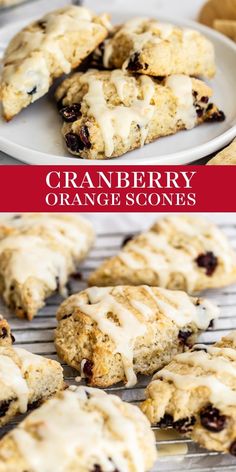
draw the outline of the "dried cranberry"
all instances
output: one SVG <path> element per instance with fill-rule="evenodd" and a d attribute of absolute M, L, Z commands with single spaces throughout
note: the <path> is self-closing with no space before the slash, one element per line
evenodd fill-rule
<path fill-rule="evenodd" d="M 189 417 L 178 420 L 173 423 L 173 427 L 180 433 L 185 434 L 191 432 L 193 428 L 193 426 L 196 422 L 196 420 L 194 416 L 190 417 Z"/>
<path fill-rule="evenodd" d="M 157 425 L 158 427 L 163 428 L 172 427 L 173 425 L 173 416 L 169 414 L 166 413 L 162 419 L 161 417 L 161 419 Z"/>
<path fill-rule="evenodd" d="M 0 417 L 6 416 L 5 415 L 9 409 L 10 405 L 12 401 L 13 400 L 4 400 L 6 401 L 1 401 L 0 404 Z"/>
<path fill-rule="evenodd" d="M 219 110 L 220 111 L 217 111 L 208 116 L 206 119 L 207 122 L 221 122 L 225 120 L 226 118 L 226 117 L 223 111 Z"/>
<path fill-rule="evenodd" d="M 180 330 L 178 336 L 179 340 L 184 344 L 188 344 L 187 343 L 188 338 L 192 335 L 192 331 L 189 330 L 187 331 Z"/>
<path fill-rule="evenodd" d="M 134 238 L 134 235 L 129 235 L 125 237 L 122 242 L 121 247 L 123 247 L 130 241 Z"/>
<path fill-rule="evenodd" d="M 142 69 L 142 65 L 139 60 L 140 58 L 140 54 L 137 52 L 135 52 L 131 57 L 128 64 L 127 69 L 134 72 L 139 70 Z"/>
<path fill-rule="evenodd" d="M 102 472 L 102 470 L 100 466 L 96 464 L 95 464 L 91 472 Z"/>
<path fill-rule="evenodd" d="M 92 370 L 93 368 L 93 362 L 89 360 L 86 360 L 86 361 L 83 367 L 83 372 L 86 377 L 87 378 L 91 378 L 93 374 Z"/>
<path fill-rule="evenodd" d="M 197 98 L 198 94 L 198 92 L 197 91 L 193 91 L 192 94 L 194 98 Z"/>
<path fill-rule="evenodd" d="M 60 109 L 60 114 L 65 122 L 73 122 L 77 120 L 81 115 L 81 108 L 80 104 L 76 104 L 77 103 L 68 106 L 64 106 L 64 107 Z"/>
<path fill-rule="evenodd" d="M 204 103 L 208 103 L 209 99 L 209 97 L 208 96 L 204 96 L 200 98 L 202 99 L 200 101 Z"/>
<path fill-rule="evenodd" d="M 38 27 L 39 27 L 43 30 L 45 30 L 47 26 L 47 22 L 42 20 L 39 20 L 37 23 Z"/>
<path fill-rule="evenodd" d="M 8 333 L 7 329 L 4 327 L 1 329 L 1 333 L 0 336 L 3 340 L 4 339 L 7 337 Z"/>
<path fill-rule="evenodd" d="M 219 410 L 212 405 L 210 404 L 204 409 L 200 412 L 200 418 L 202 426 L 208 430 L 212 432 L 220 432 L 224 429 L 226 424 L 227 418 L 225 415 L 221 415 Z"/>
<path fill-rule="evenodd" d="M 234 456 L 236 456 L 236 440 L 232 442 L 229 449 L 229 453 Z"/>
<path fill-rule="evenodd" d="M 211 276 L 214 272 L 218 264 L 218 260 L 216 256 L 215 256 L 213 252 L 209 251 L 204 254 L 200 254 L 195 260 L 199 267 L 205 268 L 206 270 L 206 275 Z"/>

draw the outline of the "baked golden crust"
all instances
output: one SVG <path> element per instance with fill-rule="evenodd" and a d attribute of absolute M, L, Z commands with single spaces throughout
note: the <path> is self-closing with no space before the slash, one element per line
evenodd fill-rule
<path fill-rule="evenodd" d="M 163 427 L 171 425 L 180 432 L 191 438 L 207 449 L 226 452 L 236 455 L 236 331 L 212 346 L 196 345 L 191 352 L 178 355 L 173 361 L 162 370 L 157 373 L 147 389 L 147 398 L 141 406 L 142 411 L 147 415 L 152 424 L 158 424 Z"/>
<path fill-rule="evenodd" d="M 73 6 L 68 6 L 52 12 L 31 24 L 27 26 L 12 39 L 7 48 L 3 60 L 3 69 L 1 83 L 1 96 L 4 118 L 8 121 L 30 104 L 34 102 L 47 93 L 53 81 L 64 73 L 68 73 L 79 65 L 107 36 L 109 24 L 107 15 L 97 17 L 89 10 L 83 7 Z"/>
<path fill-rule="evenodd" d="M 59 357 L 65 362 L 79 371 L 82 377 L 86 377 L 91 386 L 107 387 L 120 381 L 125 382 L 129 386 L 134 386 L 137 380 L 136 374 L 141 373 L 147 375 L 152 374 L 164 365 L 178 352 L 182 352 L 188 345 L 192 345 L 200 331 L 207 328 L 211 320 L 218 316 L 218 309 L 213 305 L 205 300 L 197 298 L 190 298 L 186 293 L 144 286 L 135 287 L 127 286 L 100 288 L 92 287 L 70 297 L 63 302 L 57 313 L 58 325 L 55 336 L 55 344 Z"/>

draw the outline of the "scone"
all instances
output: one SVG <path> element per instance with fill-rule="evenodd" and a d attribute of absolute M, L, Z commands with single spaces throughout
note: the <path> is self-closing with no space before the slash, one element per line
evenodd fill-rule
<path fill-rule="evenodd" d="M 0 427 L 8 422 L 16 415 L 20 413 L 25 413 L 27 409 L 38 403 L 43 401 L 58 391 L 64 388 L 63 373 L 61 365 L 57 362 L 31 353 L 21 348 L 4 347 L 0 347 Z"/>
<path fill-rule="evenodd" d="M 221 121 L 225 119 L 224 113 L 209 101 L 213 91 L 203 82 L 185 75 L 174 75 L 166 78 L 154 79 L 145 75 L 131 75 L 121 70 L 107 71 L 90 70 L 85 73 L 75 73 L 64 81 L 58 88 L 55 96 L 64 122 L 62 131 L 68 151 L 82 158 L 91 159 L 102 159 L 118 157 L 132 150 L 140 147 L 161 137 L 173 134 L 180 130 L 191 129 L 195 126 L 204 122 Z"/>
<path fill-rule="evenodd" d="M 218 315 L 218 308 L 208 301 L 198 298 L 190 298 L 185 292 L 173 291 L 145 286 L 133 287 L 129 286 L 105 287 L 92 287 L 70 297 L 63 302 L 57 313 L 58 326 L 56 330 L 55 343 L 58 355 L 65 362 L 79 371 L 82 377 L 87 378 L 89 385 L 103 387 L 107 387 L 120 381 L 125 382 L 128 387 L 134 386 L 137 382 L 136 373 L 150 375 L 168 363 L 174 355 L 184 350 L 186 346 L 192 345 L 201 330 L 205 330 Z"/>
<path fill-rule="evenodd" d="M 19 425 L 4 437 L 0 442 L 0 472 L 50 471 L 71 472 L 113 472 L 117 471 L 136 472 L 144 472 L 151 469 L 157 457 L 155 438 L 148 421 L 138 407 L 124 402 L 116 396 L 107 394 L 100 390 L 82 387 L 72 387 L 66 391 L 49 400 L 33 412 Z"/>
<path fill-rule="evenodd" d="M 8 7 L 19 4 L 24 2 L 26 0 L 0 0 L 0 7 Z"/>
<path fill-rule="evenodd" d="M 12 335 L 10 327 L 6 319 L 5 320 L 1 314 L 0 317 L 0 347 L 10 346 L 13 344 L 14 340 L 14 336 Z"/>
<path fill-rule="evenodd" d="M 232 143 L 220 152 L 214 157 L 208 161 L 207 165 L 236 165 L 236 138 Z"/>
<path fill-rule="evenodd" d="M 75 272 L 77 264 L 86 256 L 94 241 L 94 232 L 90 223 L 77 215 L 53 214 L 42 214 L 23 214 L 1 221 L 0 230 L 0 291 L 6 304 L 15 312 L 18 317 L 32 319 L 37 312 L 45 303 L 46 298 L 58 289 L 62 295 L 66 295 L 66 286 L 69 275 Z"/>
<path fill-rule="evenodd" d="M 191 352 L 187 352 L 176 356 L 170 364 L 156 374 L 147 389 L 147 399 L 141 406 L 142 410 L 148 417 L 152 424 L 157 424 L 162 427 L 171 426 L 208 449 L 217 451 L 228 452 L 236 456 L 236 331 L 212 346 L 196 345 Z"/>
<path fill-rule="evenodd" d="M 75 68 L 106 38 L 110 25 L 106 15 L 96 16 L 88 9 L 76 6 L 67 6 L 48 14 L 27 26 L 10 41 L 3 58 L 3 67 L 1 83 L 1 96 L 4 119 L 9 120 L 30 104 L 34 102 L 47 93 L 53 81 L 64 73 L 68 73 Z"/>
<path fill-rule="evenodd" d="M 236 281 L 236 256 L 229 243 L 221 230 L 209 221 L 199 217 L 184 215 L 162 217 L 153 225 L 149 231 L 140 234 L 129 241 L 118 254 L 102 263 L 100 267 L 89 276 L 89 285 L 105 286 L 126 284 L 135 285 L 145 284 L 153 286 L 159 286 L 174 289 L 185 290 L 191 294 L 208 288 L 215 288 L 227 285 Z"/>
<path fill-rule="evenodd" d="M 136 73 L 146 74 L 152 76 L 167 76 L 173 74 L 184 74 L 192 76 L 203 76 L 207 78 L 212 78 L 215 74 L 216 69 L 213 44 L 199 32 L 148 18 L 135 18 L 130 20 L 121 27 L 112 38 L 108 39 L 104 43 L 103 63 L 106 68 L 123 68 Z"/>

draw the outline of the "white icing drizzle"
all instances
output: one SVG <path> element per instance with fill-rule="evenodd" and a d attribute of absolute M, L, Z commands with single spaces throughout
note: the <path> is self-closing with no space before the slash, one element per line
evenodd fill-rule
<path fill-rule="evenodd" d="M 177 120 L 182 121 L 187 129 L 191 129 L 196 125 L 197 117 L 196 110 L 193 103 L 193 96 L 192 91 L 193 87 L 191 78 L 185 75 L 177 74 L 179 75 L 174 75 L 167 77 L 166 81 L 166 85 L 171 89 L 177 100 Z"/>
<path fill-rule="evenodd" d="M 36 278 L 43 281 L 52 291 L 56 290 L 56 277 L 59 277 L 60 285 L 63 288 L 68 278 L 68 262 L 65 254 L 61 253 L 59 249 L 54 249 L 48 241 L 37 236 L 25 235 L 13 235 L 0 241 L 0 253 L 10 248 L 12 251 L 11 259 L 5 269 L 4 276 L 6 285 L 4 293 L 4 297 L 8 297 L 10 292 L 10 288 L 13 282 L 16 281 L 23 285 L 28 278 Z M 36 298 L 37 296 L 36 290 L 34 294 Z"/>
<path fill-rule="evenodd" d="M 210 251 L 216 255 L 222 265 L 225 273 L 230 273 L 234 268 L 236 264 L 235 255 L 229 246 L 229 244 L 223 233 L 216 227 L 200 220 L 195 223 L 193 219 L 188 221 L 181 217 L 171 216 L 172 217 L 161 219 L 158 222 L 160 233 L 151 230 L 143 234 L 138 238 L 130 242 L 117 256 L 126 266 L 135 271 L 148 270 L 152 270 L 158 277 L 158 285 L 162 287 L 166 287 L 172 274 L 180 274 L 184 277 L 188 293 L 194 292 L 199 275 L 199 269 L 194 261 L 200 252 L 203 253 Z M 178 240 L 179 242 L 181 249 L 174 247 L 173 239 L 178 247 Z"/>
<path fill-rule="evenodd" d="M 154 232 L 150 231 L 142 235 L 142 243 L 132 242 L 118 254 L 119 259 L 126 265 L 132 269 L 136 270 L 145 269 L 151 269 L 154 273 L 158 275 L 158 285 L 162 287 L 166 286 L 172 273 L 180 273 L 184 276 L 187 286 L 188 291 L 192 292 L 194 289 L 198 275 L 196 271 L 193 270 L 193 262 L 187 253 L 180 251 L 172 246 L 164 235 L 159 235 Z"/>
<path fill-rule="evenodd" d="M 183 375 L 175 373 L 167 369 L 163 369 L 155 375 L 153 379 L 156 380 L 162 378 L 168 381 L 172 381 L 176 386 L 180 390 L 190 391 L 195 388 L 202 387 L 207 387 L 209 391 L 209 401 L 215 406 L 220 408 L 226 406 L 236 406 L 236 391 L 235 391 L 216 378 L 216 376 L 211 374 L 207 375 L 198 376 L 190 375 L 183 374 Z"/>
<path fill-rule="evenodd" d="M 94 78 L 94 72 L 90 71 L 82 76 L 80 80 L 82 84 L 88 84 L 88 91 L 83 98 L 89 107 L 89 112 L 96 120 L 100 128 L 104 142 L 105 148 L 105 153 L 106 157 L 112 156 L 114 149 L 114 139 L 116 135 L 121 138 L 125 145 L 129 139 L 131 126 L 133 122 L 139 125 L 141 130 L 141 145 L 143 145 L 148 133 L 148 126 L 153 116 L 155 108 L 150 102 L 155 92 L 154 81 L 149 77 L 141 77 L 141 88 L 144 99 L 137 99 L 138 91 L 138 87 L 132 79 L 132 83 L 135 86 L 133 94 L 134 98 L 131 106 L 119 105 L 113 107 L 108 105 L 104 92 L 104 84 L 102 80 Z M 121 101 L 122 95 L 124 101 L 125 83 L 129 84 L 132 78 L 121 71 L 117 71 L 110 76 L 116 88 L 117 93 Z"/>
<path fill-rule="evenodd" d="M 130 416 L 122 414 L 122 401 L 116 396 L 108 395 L 104 392 L 82 387 L 73 387 L 67 391 L 59 398 L 53 398 L 36 410 L 22 423 L 10 433 L 33 472 L 53 472 L 51 471 L 63 472 L 68 469 L 73 462 L 79 467 L 92 469 L 96 463 L 104 470 L 112 472 L 116 468 L 125 472 L 129 471 L 131 463 L 133 472 L 143 472 L 145 468 L 144 453 L 140 447 L 139 434 L 140 427 L 144 430 L 143 435 L 148 429 L 148 424 L 139 409 L 129 405 L 124 406 L 130 412 Z M 32 435 L 29 431 L 34 430 L 36 424 L 38 434 Z M 137 429 L 137 422 L 141 425 Z"/>
<path fill-rule="evenodd" d="M 18 219 L 10 221 L 10 224 L 21 231 L 28 231 L 32 234 L 36 229 L 39 233 L 41 228 L 48 231 L 51 239 L 53 239 L 65 248 L 69 250 L 75 259 L 81 257 L 88 246 L 88 241 L 93 239 L 93 232 L 92 227 L 89 222 L 81 218 L 77 215 L 62 215 L 42 213 L 35 213 L 31 214 L 24 214 Z"/>
<path fill-rule="evenodd" d="M 194 304 L 195 299 L 190 298 L 185 292 L 179 291 L 173 291 L 160 288 L 156 288 L 155 291 L 149 286 L 145 286 L 145 289 L 149 295 L 153 298 L 159 310 L 175 323 L 180 328 L 192 323 L 196 325 L 199 330 L 204 330 L 208 328 L 210 320 L 218 318 L 219 314 L 219 308 L 217 307 L 208 300 L 203 299 L 199 299 L 199 305 Z"/>
<path fill-rule="evenodd" d="M 190 324 L 194 323 L 198 329 L 206 329 L 210 321 L 218 316 L 219 310 L 210 302 L 205 300 L 201 300 L 199 306 L 195 305 L 193 300 L 184 292 L 173 292 L 163 289 L 154 289 L 142 285 L 142 289 L 146 291 L 147 295 L 147 302 L 136 300 L 129 291 L 129 305 L 138 312 L 138 316 L 128 307 L 117 301 L 116 296 L 124 295 L 124 287 L 120 286 L 113 288 L 109 287 L 103 288 L 92 287 L 86 290 L 90 304 L 78 301 L 75 306 L 79 308 L 81 312 L 86 314 L 92 318 L 97 324 L 100 330 L 112 339 L 116 347 L 115 352 L 118 352 L 121 356 L 127 380 L 127 386 L 131 386 L 135 385 L 137 381 L 133 365 L 134 348 L 137 337 L 145 335 L 147 327 L 147 323 L 155 314 L 155 309 L 159 311 L 174 322 L 177 326 L 181 328 Z M 154 301 L 156 305 L 154 310 L 148 303 L 148 299 Z M 118 324 L 108 315 L 112 313 L 118 321 Z M 82 360 L 81 370 L 83 376 L 83 361 Z"/>
<path fill-rule="evenodd" d="M 207 346 L 202 344 L 196 344 L 194 347 L 202 349 L 206 349 L 209 354 L 218 356 L 227 357 L 231 359 L 232 361 L 236 361 L 236 349 L 224 347 L 211 346 Z"/>
<path fill-rule="evenodd" d="M 44 362 L 45 364 L 45 358 L 42 357 L 38 355 L 36 355 L 22 348 L 18 348 L 14 347 L 14 350 L 16 353 L 21 362 L 21 368 L 23 372 L 27 371 L 31 366 L 40 367 Z"/>
<path fill-rule="evenodd" d="M 21 370 L 11 357 L 7 355 L 7 351 L 4 351 L 3 347 L 0 351 L 0 379 L 5 385 L 11 389 L 16 396 L 19 402 L 19 409 L 21 413 L 25 413 L 27 411 L 27 407 L 29 398 L 29 389 L 26 381 L 24 378 Z"/>

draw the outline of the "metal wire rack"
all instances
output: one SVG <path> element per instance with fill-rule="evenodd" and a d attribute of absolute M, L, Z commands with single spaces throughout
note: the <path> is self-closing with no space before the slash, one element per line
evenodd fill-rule
<path fill-rule="evenodd" d="M 176 472 L 183 470 L 194 472 L 221 472 L 236 471 L 236 459 L 229 455 L 208 451 L 199 447 L 190 440 L 181 437 L 171 430 L 162 431 L 158 428 L 154 428 L 160 457 L 153 470 L 160 472 Z M 46 305 L 31 323 L 17 319 L 0 303 L 0 312 L 9 319 L 16 341 L 15 345 L 20 346 L 32 352 L 58 360 L 53 341 L 53 335 L 56 324 L 55 314 L 59 304 L 62 300 L 58 294 L 48 300 Z M 129 234 L 126 232 L 116 232 L 112 233 L 98 233 L 95 246 L 86 260 L 82 265 L 77 277 L 69 281 L 68 289 L 71 294 L 86 288 L 86 281 L 88 274 L 100 264 L 104 259 L 117 253 L 124 239 Z M 208 344 L 212 343 L 231 330 L 236 328 L 236 286 L 231 286 L 224 289 L 207 292 L 203 295 L 213 300 L 221 307 L 221 317 L 214 323 L 214 327 L 201 335 L 198 341 Z M 120 396 L 123 400 L 138 404 L 144 397 L 145 386 L 151 380 L 142 376 L 135 388 L 128 389 L 123 386 L 115 386 L 106 390 Z M 223 224 L 220 225 L 230 239 L 232 245 L 236 250 L 236 224 Z M 70 384 L 75 383 L 75 377 L 79 374 L 69 367 L 63 364 L 66 382 Z M 16 419 L 1 431 L 1 435 L 17 424 L 21 418 Z"/>

